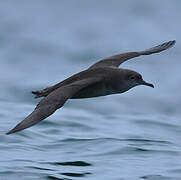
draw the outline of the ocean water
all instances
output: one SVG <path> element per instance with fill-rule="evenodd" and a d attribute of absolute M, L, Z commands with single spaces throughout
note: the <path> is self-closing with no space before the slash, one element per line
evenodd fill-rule
<path fill-rule="evenodd" d="M 180 33 L 181 2 L 177 0 L 151 1 L 140 0 L 136 1 L 129 0 L 125 1 L 106 1 L 102 0 L 96 1 L 71 0 L 53 1 L 44 0 L 36 1 L 5 0 L 0 2 L 0 98 L 0 118 L 1 122 L 0 137 L 0 180 L 84 180 L 180 180 L 181 174 L 181 73 Z M 7 135 L 4 134 L 26 117 L 34 108 L 40 99 L 34 99 L 31 90 L 38 90 L 54 84 L 88 67 L 100 59 L 115 54 L 128 51 L 142 50 L 173 39 L 177 40 L 175 47 L 158 54 L 136 58 L 125 63 L 120 67 L 132 69 L 141 73 L 145 80 L 155 85 L 154 89 L 143 86 L 137 87 L 123 94 L 80 100 L 70 100 L 54 114 L 35 126 L 15 134 Z"/>

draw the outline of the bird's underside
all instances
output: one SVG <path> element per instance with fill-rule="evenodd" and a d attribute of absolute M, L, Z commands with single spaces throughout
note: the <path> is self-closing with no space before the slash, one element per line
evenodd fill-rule
<path fill-rule="evenodd" d="M 154 47 L 143 51 L 135 52 L 131 52 L 120 54 L 106 58 L 94 64 L 86 70 L 76 74 L 57 84 L 53 86 L 47 88 L 40 91 L 33 91 L 32 93 L 36 95 L 35 98 L 44 97 L 39 103 L 36 107 L 33 112 L 22 121 L 14 128 L 6 134 L 11 134 L 22 130 L 26 128 L 30 127 L 43 120 L 52 114 L 58 109 L 62 107 L 67 100 L 73 98 L 84 98 L 101 96 L 111 94 L 117 93 L 121 93 L 131 88 L 119 90 L 120 85 L 119 84 L 122 77 L 121 74 L 124 70 L 118 68 L 120 64 L 132 58 L 137 57 L 143 55 L 149 55 L 154 53 L 158 53 L 167 49 L 173 46 L 176 41 L 170 41 Z M 153 87 L 153 85 L 143 82 L 147 85 Z M 133 72 L 135 71 L 128 70 L 126 72 Z"/>

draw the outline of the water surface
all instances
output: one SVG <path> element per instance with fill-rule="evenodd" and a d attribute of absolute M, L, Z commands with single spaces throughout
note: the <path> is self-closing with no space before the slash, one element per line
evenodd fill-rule
<path fill-rule="evenodd" d="M 51 180 L 79 180 L 83 179 L 106 180 L 179 180 L 181 175 L 181 136 L 180 109 L 181 105 L 180 82 L 181 77 L 180 70 L 181 65 L 180 56 L 180 25 L 179 20 L 181 16 L 180 6 L 181 2 L 164 0 L 164 2 L 155 0 L 147 2 L 143 0 L 137 1 L 85 1 L 81 0 L 75 1 L 16 1 L 0 1 L 0 81 L 1 85 L 0 108 L 1 129 L 0 134 L 0 179 L 5 180 L 17 179 L 28 180 L 40 179 Z M 113 95 L 105 97 L 68 101 L 63 108 L 59 110 L 53 115 L 37 125 L 18 133 L 8 136 L 4 134 L 26 117 L 34 108 L 39 100 L 33 99 L 32 90 L 38 90 L 54 84 L 75 73 L 85 69 L 101 58 L 122 52 L 140 50 L 173 39 L 177 40 L 176 46 L 160 54 L 137 58 L 126 63 L 121 67 L 133 69 L 141 73 L 145 80 L 155 85 L 155 89 L 143 86 L 137 87 L 121 95 Z"/>

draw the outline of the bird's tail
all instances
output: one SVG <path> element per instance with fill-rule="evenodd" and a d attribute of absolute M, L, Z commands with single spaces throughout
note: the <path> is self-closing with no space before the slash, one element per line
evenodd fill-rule
<path fill-rule="evenodd" d="M 44 96 L 42 91 L 32 91 L 32 94 L 36 95 L 35 96 L 35 98 L 39 98 Z"/>

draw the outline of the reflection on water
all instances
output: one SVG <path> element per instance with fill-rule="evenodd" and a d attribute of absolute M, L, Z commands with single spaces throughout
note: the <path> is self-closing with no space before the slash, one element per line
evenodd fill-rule
<path fill-rule="evenodd" d="M 32 0 L 27 3 L 15 1 L 0 1 L 1 26 L 0 31 L 0 81 L 1 85 L 0 108 L 1 129 L 0 134 L 0 176 L 2 180 L 21 179 L 32 180 L 36 179 L 59 180 L 89 179 L 120 180 L 142 179 L 149 180 L 175 180 L 180 179 L 181 171 L 181 137 L 180 110 L 181 104 L 180 83 L 180 42 L 180 24 L 178 20 L 181 14 L 179 1 L 154 1 L 146 2 L 142 0 L 134 2 L 130 0 L 124 2 L 120 1 L 85 1 L 81 0 L 75 1 L 39 1 L 34 4 Z M 13 135 L 8 136 L 4 134 L 32 111 L 39 100 L 34 98 L 30 91 L 41 89 L 56 83 L 71 75 L 88 67 L 103 57 L 130 50 L 141 50 L 172 39 L 176 39 L 177 43 L 175 47 L 161 54 L 137 58 L 126 63 L 122 66 L 140 72 L 147 81 L 155 85 L 155 89 L 143 87 L 137 87 L 121 95 L 113 95 L 104 97 L 80 100 L 69 100 L 64 107 L 47 119 L 33 127 Z"/>

